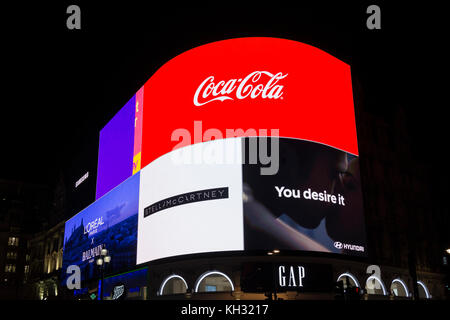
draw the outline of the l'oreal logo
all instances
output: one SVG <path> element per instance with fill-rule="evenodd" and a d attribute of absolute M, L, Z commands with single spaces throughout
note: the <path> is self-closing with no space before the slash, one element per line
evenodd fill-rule
<path fill-rule="evenodd" d="M 195 106 L 201 106 L 210 102 L 218 100 L 220 101 L 249 98 L 254 99 L 260 97 L 263 99 L 282 99 L 284 85 L 278 84 L 279 80 L 284 79 L 288 74 L 283 74 L 280 72 L 273 74 L 267 71 L 255 71 L 243 78 L 235 79 L 231 79 L 227 81 L 223 80 L 216 83 L 213 81 L 215 80 L 214 76 L 209 76 L 200 84 L 195 93 L 193 101 Z M 260 81 L 260 79 L 265 81 Z"/>
<path fill-rule="evenodd" d="M 101 217 L 97 218 L 94 220 L 88 223 L 84 226 L 84 234 L 88 234 L 89 236 L 97 232 L 97 228 L 102 225 L 104 224 L 102 215 Z"/>

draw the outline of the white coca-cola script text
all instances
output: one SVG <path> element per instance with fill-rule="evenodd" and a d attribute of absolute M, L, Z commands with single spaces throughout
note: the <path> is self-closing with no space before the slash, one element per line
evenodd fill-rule
<path fill-rule="evenodd" d="M 213 101 L 220 101 L 249 98 L 253 99 L 260 97 L 263 99 L 278 99 L 282 97 L 284 85 L 278 84 L 280 80 L 285 78 L 288 74 L 283 74 L 279 72 L 275 74 L 265 71 L 254 71 L 242 79 L 231 79 L 227 81 L 222 80 L 216 83 L 214 81 L 214 76 L 210 76 L 205 79 L 196 90 L 193 101 L 195 106 L 201 106 Z"/>

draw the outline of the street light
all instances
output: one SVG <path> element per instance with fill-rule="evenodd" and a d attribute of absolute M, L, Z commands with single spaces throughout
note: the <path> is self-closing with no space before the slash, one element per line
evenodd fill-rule
<path fill-rule="evenodd" d="M 450 248 L 446 249 L 446 251 L 449 255 L 450 253 Z"/>
<path fill-rule="evenodd" d="M 111 256 L 108 255 L 108 250 L 104 248 L 104 249 L 101 250 L 100 256 L 96 261 L 97 266 L 99 266 L 101 271 L 101 286 L 100 299 L 103 300 L 104 292 L 103 285 L 104 287 L 104 271 L 106 267 L 106 265 L 110 263 L 111 259 Z"/>

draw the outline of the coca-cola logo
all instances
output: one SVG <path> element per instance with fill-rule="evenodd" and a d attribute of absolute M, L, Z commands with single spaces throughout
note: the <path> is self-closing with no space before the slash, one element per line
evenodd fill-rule
<path fill-rule="evenodd" d="M 267 71 L 254 71 L 246 76 L 245 78 L 231 79 L 227 81 L 223 80 L 215 83 L 215 76 L 210 76 L 205 79 L 196 90 L 193 101 L 195 106 L 201 106 L 213 101 L 220 101 L 249 98 L 254 99 L 259 97 L 263 99 L 282 99 L 284 85 L 277 84 L 280 80 L 285 78 L 288 74 L 283 74 L 280 72 L 273 74 Z"/>

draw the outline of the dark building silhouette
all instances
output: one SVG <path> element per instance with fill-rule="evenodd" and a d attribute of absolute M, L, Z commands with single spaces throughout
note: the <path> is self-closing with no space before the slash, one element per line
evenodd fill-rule
<path fill-rule="evenodd" d="M 23 182 L 0 180 L 0 274 L 1 278 L 0 285 L 0 299 L 19 299 L 25 297 L 25 285 L 29 279 L 31 262 L 28 239 L 45 224 L 50 212 L 50 188 L 46 186 Z"/>
<path fill-rule="evenodd" d="M 417 129 L 404 105 L 392 102 L 393 112 L 381 114 L 368 110 L 369 103 L 357 83 L 355 91 L 356 99 L 355 106 L 360 156 L 360 165 L 369 252 L 368 262 L 408 270 L 411 277 L 416 269 L 418 279 L 429 278 L 428 289 L 443 298 L 448 294 L 445 285 L 445 278 L 448 274 L 448 267 L 443 264 L 443 258 L 448 255 L 445 251 L 450 246 L 448 230 L 450 225 L 445 202 L 445 193 L 450 188 L 444 183 L 445 175 L 435 175 L 439 168 L 433 167 L 438 164 L 427 160 L 428 155 L 418 150 L 414 138 Z M 410 291 L 414 288 L 411 282 Z"/>

